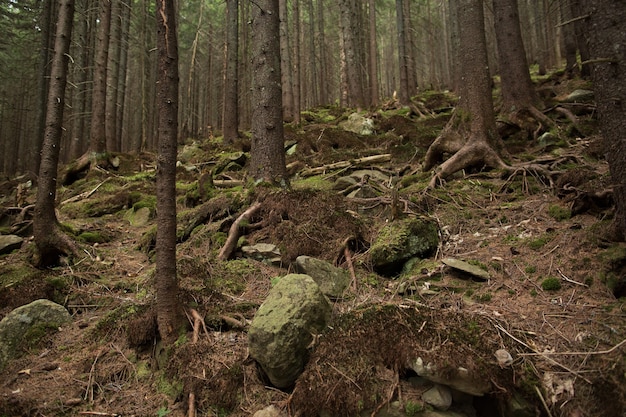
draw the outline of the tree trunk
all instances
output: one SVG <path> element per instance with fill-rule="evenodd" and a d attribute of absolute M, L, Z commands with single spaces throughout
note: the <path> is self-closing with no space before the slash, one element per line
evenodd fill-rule
<path fill-rule="evenodd" d="M 350 0 L 339 0 L 341 33 L 343 49 L 343 53 L 345 57 L 345 75 L 347 91 L 347 105 L 362 108 L 365 104 L 364 95 L 359 75 L 360 69 L 360 63 L 358 59 L 358 44 L 357 29 L 358 17 L 355 9 L 356 5 Z"/>
<path fill-rule="evenodd" d="M 400 104 L 405 105 L 409 103 L 408 66 L 407 45 L 406 32 L 404 28 L 405 22 L 403 0 L 396 0 L 397 35 L 398 41 L 399 78 L 399 86 L 398 97 Z"/>
<path fill-rule="evenodd" d="M 99 155 L 106 153 L 106 118 L 107 71 L 108 53 L 108 44 L 111 15 L 111 0 L 100 0 L 100 20 L 98 24 L 96 48 L 96 53 L 92 99 L 92 115 L 90 133 L 90 147 L 92 151 Z"/>
<path fill-rule="evenodd" d="M 127 99 L 127 89 L 128 63 L 129 41 L 131 16 L 132 0 L 122 0 L 122 9 L 121 16 L 122 22 L 121 35 L 118 86 L 117 127 L 118 148 L 122 151 L 127 152 L 130 148 L 129 144 L 124 139 L 125 125 L 127 121 L 125 115 L 125 110 Z"/>
<path fill-rule="evenodd" d="M 261 180 L 277 184 L 286 185 L 287 179 L 285 160 L 282 109 L 281 74 L 279 30 L 279 7 L 278 0 L 258 0 L 252 8 L 252 58 L 251 67 L 253 76 L 251 100 L 253 104 L 252 115 L 251 164 L 250 173 L 255 180 Z"/>
<path fill-rule="evenodd" d="M 294 118 L 294 101 L 291 56 L 289 42 L 289 25 L 287 0 L 279 0 L 280 36 L 281 64 L 281 77 L 283 108 L 283 119 L 287 122 L 292 122 Z"/>
<path fill-rule="evenodd" d="M 105 134 L 106 148 L 108 152 L 119 152 L 117 133 L 118 82 L 119 76 L 119 63 L 121 48 L 120 44 L 121 20 L 121 0 L 111 0 L 111 18 L 109 34 L 108 54 L 107 63 L 107 91 L 105 99 Z"/>
<path fill-rule="evenodd" d="M 589 43 L 593 65 L 592 72 L 601 132 L 603 136 L 607 158 L 613 183 L 614 198 L 616 203 L 616 211 L 614 219 L 615 238 L 623 241 L 626 237 L 626 137 L 623 132 L 626 121 L 626 34 L 623 24 L 626 19 L 626 2 L 622 0 L 590 0 L 587 11 L 590 15 L 588 29 Z"/>
<path fill-rule="evenodd" d="M 371 106 L 375 106 L 380 102 L 379 93 L 378 73 L 377 56 L 377 43 L 376 36 L 377 38 L 376 21 L 376 4 L 375 0 L 369 0 L 369 93 L 369 102 Z"/>
<path fill-rule="evenodd" d="M 60 231 L 55 212 L 55 205 L 58 165 L 62 132 L 63 114 L 65 103 L 65 94 L 74 8 L 74 0 L 62 0 L 60 4 L 51 74 L 51 81 L 48 95 L 45 128 L 41 154 L 36 205 L 35 203 L 33 230 L 35 243 L 38 251 L 38 266 L 44 267 L 56 264 L 61 256 L 75 252 L 74 245 L 67 236 Z"/>
<path fill-rule="evenodd" d="M 238 56 L 238 49 L 239 29 L 238 18 L 239 0 L 227 0 L 226 22 L 225 63 L 224 86 L 224 94 L 222 126 L 225 143 L 234 143 L 238 138 L 239 117 L 238 108 L 238 67 L 239 63 Z"/>
<path fill-rule="evenodd" d="M 178 121 L 178 94 L 179 84 L 176 15 L 174 2 L 170 0 L 157 0 L 156 5 L 158 72 L 157 94 L 158 112 L 158 146 L 159 150 L 157 160 L 157 204 L 156 273 L 157 307 L 157 319 L 160 336 L 165 343 L 169 345 L 175 341 L 183 323 L 182 309 L 178 297 L 178 286 L 176 266 L 176 172 Z"/>
<path fill-rule="evenodd" d="M 459 0 L 458 4 L 459 30 L 463 35 L 460 40 L 460 57 L 462 76 L 459 102 L 452 117 L 440 135 L 429 148 L 425 157 L 424 170 L 431 170 L 440 160 L 444 153 L 455 154 L 438 167 L 429 186 L 436 186 L 439 180 L 443 180 L 459 170 L 475 166 L 506 167 L 499 154 L 504 151 L 504 146 L 496 131 L 491 88 L 491 80 L 489 75 L 482 0 Z"/>
<path fill-rule="evenodd" d="M 300 48 L 301 38 L 300 34 L 301 30 L 300 25 L 300 12 L 299 1 L 292 2 L 293 8 L 293 35 L 295 39 L 293 43 L 293 58 L 291 63 L 293 68 L 293 122 L 297 125 L 299 125 L 301 121 L 301 90 L 302 86 L 301 73 L 302 73 L 301 68 L 302 64 L 301 59 Z"/>

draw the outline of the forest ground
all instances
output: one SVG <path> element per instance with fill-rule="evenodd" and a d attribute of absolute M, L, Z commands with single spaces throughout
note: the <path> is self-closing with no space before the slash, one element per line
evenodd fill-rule
<path fill-rule="evenodd" d="M 318 366 L 327 354 L 341 359 L 346 368 L 359 366 L 358 352 L 370 341 L 356 338 L 372 324 L 355 322 L 350 333 L 320 340 L 311 349 L 312 360 L 294 393 L 270 388 L 247 353 L 246 328 L 271 287 L 272 279 L 293 270 L 291 264 L 298 255 L 314 256 L 349 268 L 342 251 L 348 238 L 357 281 L 334 306 L 334 320 L 377 305 L 427 313 L 443 346 L 449 335 L 474 325 L 483 345 L 505 347 L 515 358 L 510 368 L 486 372 L 485 377 L 495 382 L 494 400 L 517 389 L 544 415 L 563 416 L 622 416 L 626 410 L 625 372 L 626 305 L 621 281 L 626 260 L 626 247 L 605 239 L 613 209 L 592 202 L 582 208 L 583 198 L 609 186 L 608 170 L 592 111 L 579 113 L 577 127 L 557 112 L 548 115 L 558 118 L 554 141 L 541 144 L 517 131 L 506 142 L 517 161 L 537 160 L 559 174 L 553 183 L 527 171 L 510 178 L 495 171 L 461 172 L 438 189 L 424 190 L 432 174 L 420 172 L 421 158 L 449 116 L 455 98 L 442 92 L 422 95 L 423 118 L 392 106 L 369 114 L 375 121 L 375 134 L 363 137 L 338 127 L 350 112 L 334 108 L 306 112 L 302 127 L 286 126 L 286 144 L 298 144 L 287 154 L 293 189 L 292 193 L 238 185 L 246 172 L 225 169 L 213 178 L 215 187 L 207 186 L 207 173 L 239 159 L 245 140 L 235 149 L 222 147 L 217 140 L 190 141 L 178 151 L 182 160 L 178 179 L 179 223 L 178 270 L 184 306 L 204 316 L 209 333 L 201 332 L 196 343 L 189 331 L 168 351 L 157 342 L 154 315 L 154 154 L 118 155 L 121 162 L 117 170 L 92 169 L 87 176 L 59 189 L 59 219 L 81 242 L 85 256 L 47 271 L 31 267 L 33 242 L 26 242 L 19 251 L 0 257 L 0 319 L 12 309 L 39 298 L 49 298 L 64 305 L 74 317 L 70 326 L 42 335 L 0 373 L 0 416 L 186 416 L 191 392 L 199 415 L 247 416 L 271 404 L 304 415 L 324 404 L 352 404 L 363 395 L 355 383 L 338 390 L 336 366 Z M 417 271 L 396 278 L 377 275 L 369 264 L 367 247 L 390 218 L 391 183 L 396 181 L 404 215 L 428 216 L 439 223 L 442 240 L 438 253 L 422 263 Z M 246 235 L 247 243 L 270 242 L 282 248 L 282 266 L 272 266 L 251 259 L 216 260 L 229 226 L 256 199 L 263 203 Z M 379 191 L 349 199 L 331 188 L 335 180 L 356 167 L 330 168 L 314 176 L 308 169 L 332 163 L 389 153 L 392 161 L 358 169 L 374 169 L 389 176 L 389 183 L 371 178 L 366 183 Z M 449 256 L 485 267 L 492 278 L 482 283 L 459 275 L 440 263 Z M 402 385 L 379 377 L 375 404 L 408 397 Z M 546 77 L 542 85 L 554 101 L 587 84 Z M 421 333 L 398 314 L 395 320 L 402 326 L 390 326 L 372 337 L 391 341 L 404 340 L 400 331 Z M 15 206 L 16 179 L 2 183 L 3 207 Z M 312 392 L 326 392 L 326 399 L 306 394 L 306 381 L 320 377 Z M 456 362 L 453 349 L 439 349 L 440 361 Z M 151 214 L 146 224 L 131 217 L 146 206 Z M 487 362 L 496 362 L 491 350 L 473 352 Z M 32 189 L 23 204 L 34 203 Z M 401 380 L 407 370 L 394 369 Z"/>

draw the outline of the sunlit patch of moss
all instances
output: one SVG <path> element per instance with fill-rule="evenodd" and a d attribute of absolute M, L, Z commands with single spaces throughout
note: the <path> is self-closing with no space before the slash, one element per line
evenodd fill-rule
<path fill-rule="evenodd" d="M 77 236 L 77 240 L 87 243 L 91 244 L 96 243 L 104 243 L 108 241 L 108 240 L 104 235 L 99 232 L 95 231 L 84 231 Z"/>
<path fill-rule="evenodd" d="M 553 233 L 547 233 L 543 235 L 534 239 L 530 239 L 526 242 L 529 248 L 536 251 L 542 248 L 553 239 Z"/>
<path fill-rule="evenodd" d="M 548 210 L 548 214 L 553 218 L 558 221 L 560 221 L 567 220 L 571 218 L 571 213 L 570 209 L 561 206 L 557 204 L 554 204 L 549 206 Z"/>
<path fill-rule="evenodd" d="M 156 171 L 144 171 L 138 172 L 132 175 L 128 176 L 125 177 L 127 181 L 132 182 L 154 181 L 156 180 Z"/>
<path fill-rule="evenodd" d="M 183 383 L 177 379 L 173 379 L 169 380 L 164 374 L 161 374 L 158 379 L 157 384 L 157 391 L 166 395 L 173 400 L 177 398 L 182 394 L 183 388 Z"/>
<path fill-rule="evenodd" d="M 294 190 L 304 190 L 306 189 L 323 191 L 332 189 L 333 183 L 323 177 L 325 176 L 317 175 L 319 176 L 314 176 L 292 180 L 291 185 Z"/>

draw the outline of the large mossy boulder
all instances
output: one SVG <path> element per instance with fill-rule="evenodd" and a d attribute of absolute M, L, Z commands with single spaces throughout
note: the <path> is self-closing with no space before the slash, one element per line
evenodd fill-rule
<path fill-rule="evenodd" d="M 315 282 L 310 276 L 302 274 L 290 274 L 281 278 L 272 289 L 254 317 L 249 330 L 248 337 L 250 355 L 259 363 L 273 385 L 281 389 L 291 387 L 304 368 L 308 358 L 308 352 L 307 348 L 313 340 L 313 335 L 322 332 L 330 319 L 332 307 Z"/>
<path fill-rule="evenodd" d="M 0 369 L 4 368 L 9 360 L 15 358 L 22 349 L 37 342 L 42 337 L 50 330 L 57 330 L 61 325 L 71 322 L 71 316 L 64 307 L 49 300 L 43 299 L 39 299 L 29 304 L 19 307 L 12 311 L 0 321 Z"/>
<path fill-rule="evenodd" d="M 433 220 L 422 218 L 408 218 L 388 223 L 380 230 L 370 249 L 370 257 L 375 271 L 383 275 L 392 276 L 400 273 L 405 262 L 413 258 L 426 258 L 435 252 L 439 243 L 439 236 L 437 223 Z"/>

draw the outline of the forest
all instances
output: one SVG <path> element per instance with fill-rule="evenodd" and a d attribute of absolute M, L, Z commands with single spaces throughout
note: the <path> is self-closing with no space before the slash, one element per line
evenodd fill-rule
<path fill-rule="evenodd" d="M 9 0 L 0 6 L 0 416 L 293 416 L 370 415 L 419 417 L 532 416 L 622 416 L 626 410 L 626 324 L 626 149 L 624 101 L 626 97 L 626 3 L 622 0 L 219 0 Z"/>

